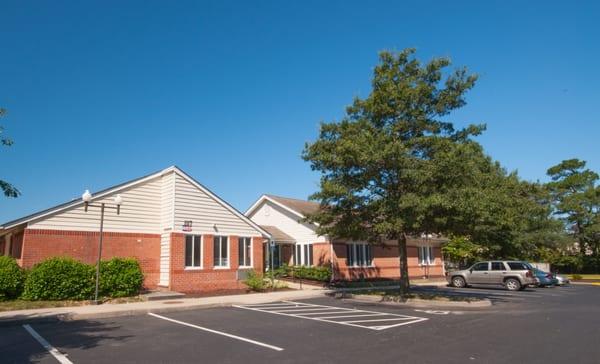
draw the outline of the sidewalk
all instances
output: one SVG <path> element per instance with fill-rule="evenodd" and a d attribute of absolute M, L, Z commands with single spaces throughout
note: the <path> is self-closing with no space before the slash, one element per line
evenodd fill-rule
<path fill-rule="evenodd" d="M 321 297 L 328 291 L 324 289 L 311 289 L 313 290 L 287 291 L 248 294 L 195 298 L 186 298 L 162 301 L 148 301 L 131 303 L 94 305 L 71 307 L 48 308 L 0 312 L 0 324 L 19 322 L 33 320 L 82 320 L 146 314 L 150 312 L 159 313 L 214 307 L 222 307 L 237 304 L 252 304 L 265 303 L 284 300 L 294 300 Z"/>

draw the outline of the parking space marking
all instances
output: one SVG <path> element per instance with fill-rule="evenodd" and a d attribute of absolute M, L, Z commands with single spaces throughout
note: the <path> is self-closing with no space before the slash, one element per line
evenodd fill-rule
<path fill-rule="evenodd" d="M 369 329 L 378 331 L 400 326 L 416 323 L 428 320 L 428 318 L 395 314 L 356 309 L 332 306 L 312 304 L 289 301 L 282 301 L 281 303 L 265 304 L 264 306 L 260 304 L 244 305 L 233 305 L 233 307 L 260 312 L 324 322 Z M 283 305 L 287 303 L 290 307 L 283 309 L 273 309 L 274 305 Z M 382 324 L 375 326 L 368 325 L 369 322 L 377 322 Z"/>
<path fill-rule="evenodd" d="M 26 324 L 21 326 L 33 337 L 53 356 L 56 360 L 62 364 L 73 364 L 64 354 L 59 351 L 54 347 L 40 335 L 39 335 L 30 325 Z"/>
<path fill-rule="evenodd" d="M 223 332 L 203 327 L 185 322 L 173 319 L 167 317 L 152 313 L 147 313 L 151 316 L 171 322 L 186 326 L 200 330 L 224 336 L 246 342 L 253 344 L 271 349 L 277 351 L 283 351 L 283 348 L 246 338 Z"/>

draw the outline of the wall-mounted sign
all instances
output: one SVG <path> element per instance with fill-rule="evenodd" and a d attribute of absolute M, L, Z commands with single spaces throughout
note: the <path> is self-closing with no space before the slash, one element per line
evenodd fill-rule
<path fill-rule="evenodd" d="M 188 232 L 192 231 L 192 220 L 185 220 L 183 225 L 182 228 L 183 231 Z"/>

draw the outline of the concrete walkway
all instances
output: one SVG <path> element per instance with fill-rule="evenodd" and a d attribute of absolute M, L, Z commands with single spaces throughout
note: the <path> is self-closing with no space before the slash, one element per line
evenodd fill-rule
<path fill-rule="evenodd" d="M 195 298 L 185 298 L 162 301 L 149 301 L 119 304 L 85 305 L 87 306 L 48 308 L 0 312 L 0 324 L 26 321 L 31 320 L 81 320 L 145 314 L 150 312 L 159 313 L 214 307 L 230 306 L 235 304 L 242 305 L 273 302 L 284 300 L 294 300 L 321 297 L 329 290 L 321 289 L 314 289 L 310 290 L 285 291 L 261 293 Z"/>

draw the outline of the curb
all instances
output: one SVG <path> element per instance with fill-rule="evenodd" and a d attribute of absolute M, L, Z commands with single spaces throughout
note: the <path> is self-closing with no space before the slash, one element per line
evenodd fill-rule
<path fill-rule="evenodd" d="M 165 303 L 165 307 L 161 307 L 145 308 L 146 307 L 132 308 L 123 307 L 119 310 L 103 312 L 86 312 L 82 313 L 74 312 L 49 312 L 41 314 L 34 314 L 27 316 L 16 311 L 13 317 L 0 318 L 0 327 L 5 326 L 35 322 L 44 322 L 71 321 L 108 318 L 130 316 L 138 316 L 145 315 L 149 313 L 168 313 L 173 312 L 222 307 L 230 307 L 234 305 L 242 305 L 250 303 L 241 300 L 233 302 L 188 304 L 184 306 L 169 306 Z M 274 298 L 265 298 L 259 302 L 253 302 L 249 304 L 267 303 L 284 300 L 307 299 L 324 296 L 328 291 L 311 290 L 306 292 L 307 294 L 301 297 L 289 296 L 285 296 Z"/>
<path fill-rule="evenodd" d="M 600 282 L 589 282 L 575 281 L 571 281 L 570 284 L 573 285 L 577 285 L 594 286 L 600 286 Z"/>
<path fill-rule="evenodd" d="M 349 299 L 354 301 L 374 303 L 396 306 L 423 307 L 450 308 L 483 308 L 492 306 L 491 300 L 485 299 L 470 302 L 466 301 L 438 301 L 418 299 L 413 298 L 409 299 L 405 302 L 400 302 L 389 300 L 385 300 L 383 296 L 373 295 L 357 295 L 343 292 L 345 293 L 335 293 L 333 297 L 340 299 Z"/>

